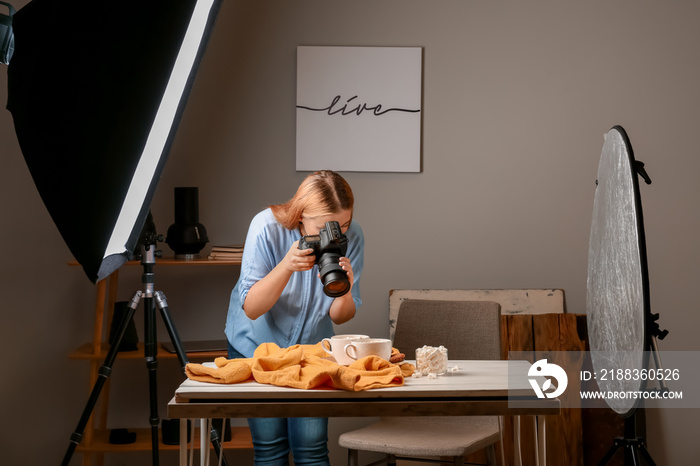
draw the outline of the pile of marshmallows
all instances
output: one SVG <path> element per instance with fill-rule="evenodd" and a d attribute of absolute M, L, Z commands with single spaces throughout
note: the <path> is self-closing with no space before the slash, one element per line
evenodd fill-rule
<path fill-rule="evenodd" d="M 448 367 L 448 350 L 443 346 L 436 347 L 428 346 L 424 346 L 416 349 L 416 369 L 412 376 L 414 378 L 419 378 L 425 376 L 430 379 L 434 379 L 447 372 L 456 372 L 460 369 L 459 366 Z"/>

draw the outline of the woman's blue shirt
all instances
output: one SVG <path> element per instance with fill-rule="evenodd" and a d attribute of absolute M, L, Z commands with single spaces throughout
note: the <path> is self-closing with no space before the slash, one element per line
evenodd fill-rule
<path fill-rule="evenodd" d="M 314 344 L 334 334 L 333 323 L 328 313 L 334 298 L 330 298 L 323 293 L 323 286 L 318 276 L 318 265 L 307 271 L 293 273 L 280 297 L 269 311 L 255 320 L 248 319 L 242 307 L 249 290 L 258 281 L 265 277 L 285 256 L 294 242 L 302 237 L 298 230 L 288 230 L 277 221 L 269 207 L 255 216 L 250 225 L 246 239 L 239 279 L 231 294 L 225 330 L 228 341 L 237 351 L 247 357 L 252 357 L 254 350 L 262 343 L 273 342 L 284 348 L 296 344 Z M 364 263 L 364 237 L 360 225 L 353 219 L 347 232 L 348 246 L 346 255 L 350 260 L 354 275 L 354 282 L 351 292 L 357 310 L 361 306 L 360 289 L 360 278 Z"/>

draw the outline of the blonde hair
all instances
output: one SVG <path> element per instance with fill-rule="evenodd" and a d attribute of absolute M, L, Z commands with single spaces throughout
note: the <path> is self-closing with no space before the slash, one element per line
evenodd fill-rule
<path fill-rule="evenodd" d="M 321 170 L 308 175 L 301 184 L 293 198 L 283 204 L 271 205 L 270 207 L 277 221 L 286 228 L 290 230 L 297 228 L 303 213 L 310 217 L 316 217 L 338 213 L 344 210 L 352 211 L 354 204 L 354 198 L 351 187 L 341 175 L 329 170 Z"/>

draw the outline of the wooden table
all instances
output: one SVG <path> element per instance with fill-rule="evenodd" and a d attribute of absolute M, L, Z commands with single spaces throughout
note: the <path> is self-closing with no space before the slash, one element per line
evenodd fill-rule
<path fill-rule="evenodd" d="M 331 389 L 301 390 L 249 382 L 227 385 L 205 383 L 188 380 L 182 383 L 169 403 L 167 412 L 169 417 L 181 419 L 181 465 L 186 464 L 186 419 L 206 418 L 291 417 L 344 417 L 497 415 L 510 416 L 556 414 L 560 413 L 560 402 L 556 399 L 537 399 L 526 376 L 531 364 L 526 361 L 450 361 L 450 366 L 459 366 L 460 371 L 447 373 L 436 378 L 407 378 L 403 386 L 355 392 Z"/>

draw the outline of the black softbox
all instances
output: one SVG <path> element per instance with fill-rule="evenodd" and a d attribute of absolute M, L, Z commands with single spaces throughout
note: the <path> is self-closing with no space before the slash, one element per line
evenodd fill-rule
<path fill-rule="evenodd" d="M 33 0 L 14 15 L 15 51 L 8 68 L 8 108 L 12 114 L 20 146 L 41 197 L 67 245 L 92 282 L 102 279 L 132 258 L 211 28 L 221 0 L 146 0 L 131 3 L 102 0 Z"/>

